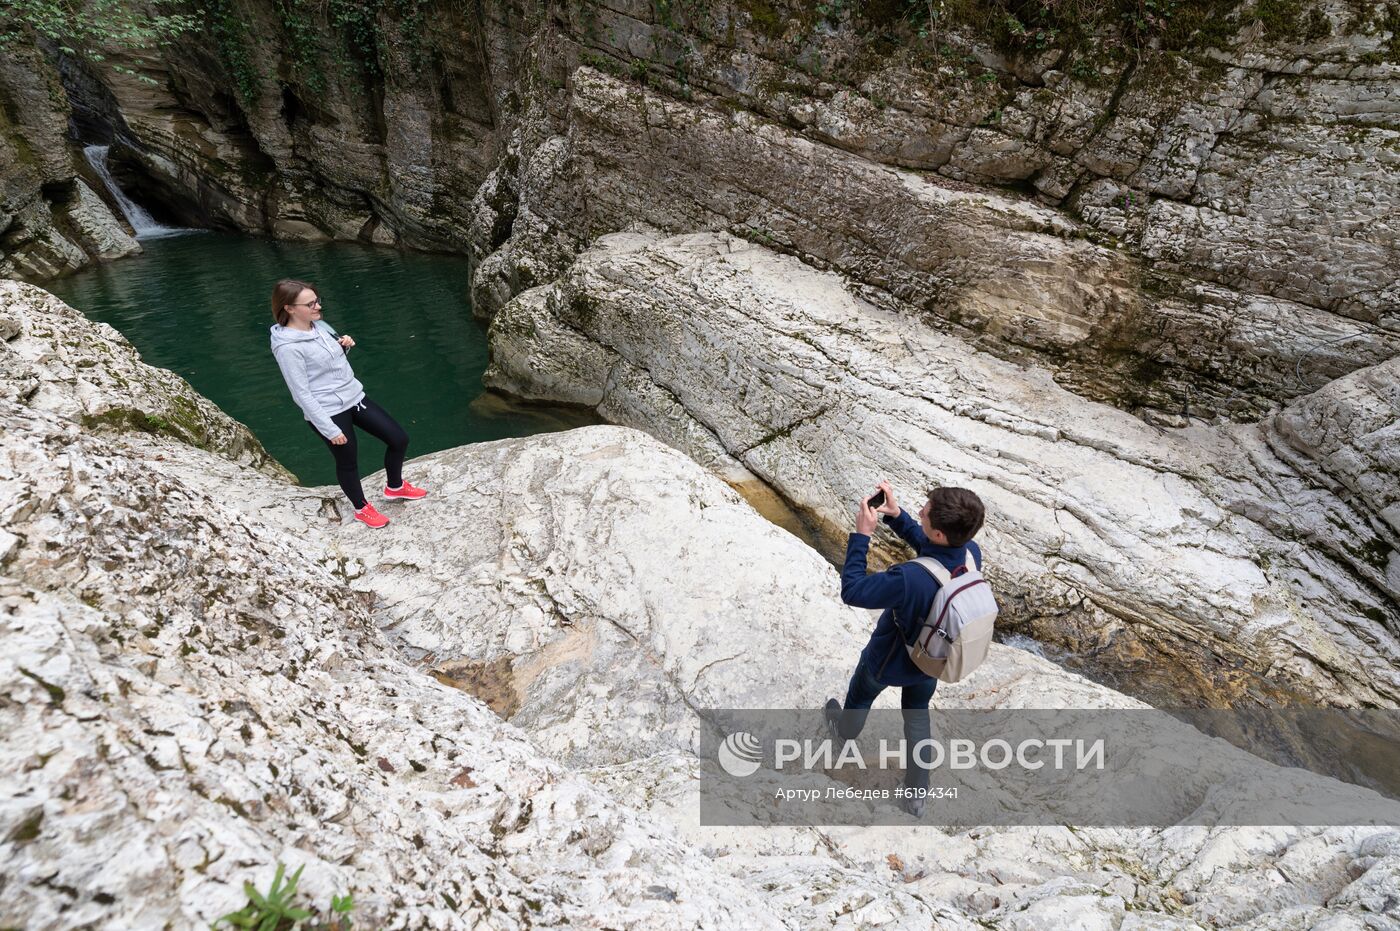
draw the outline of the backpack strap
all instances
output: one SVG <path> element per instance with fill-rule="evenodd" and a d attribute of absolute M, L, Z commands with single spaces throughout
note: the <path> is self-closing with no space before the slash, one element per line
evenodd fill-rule
<path fill-rule="evenodd" d="M 947 586 L 951 581 L 951 574 L 942 564 L 931 558 L 925 557 L 920 557 L 909 561 L 913 564 L 917 564 L 930 574 L 940 586 Z M 908 625 L 896 615 L 895 622 L 907 642 L 928 618 L 921 618 Z M 932 616 L 932 603 L 928 614 Z"/>
<path fill-rule="evenodd" d="M 910 561 L 921 566 L 942 586 L 948 585 L 951 580 L 951 574 L 947 568 L 937 561 L 928 557 L 920 557 Z"/>

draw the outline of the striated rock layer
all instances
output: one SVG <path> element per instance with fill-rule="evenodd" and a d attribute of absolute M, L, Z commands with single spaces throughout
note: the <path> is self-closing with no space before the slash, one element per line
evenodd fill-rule
<path fill-rule="evenodd" d="M 334 489 L 299 489 L 230 457 L 159 432 L 91 432 L 40 393 L 0 398 L 0 711 L 7 740 L 0 744 L 0 923 L 39 927 L 200 927 L 241 903 L 243 879 L 266 885 L 276 860 L 307 865 L 301 886 L 312 902 L 352 891 L 358 924 L 387 927 L 885 927 L 1382 928 L 1400 919 L 1390 890 L 1400 872 L 1400 834 L 1389 828 L 1092 829 L 707 829 L 694 822 L 699 766 L 691 741 L 707 704 L 813 702 L 841 684 L 870 616 L 837 603 L 835 574 L 815 553 L 759 517 L 711 473 L 638 431 L 606 426 L 446 451 L 409 463 L 410 475 L 435 490 L 428 500 L 391 506 L 392 525 L 378 535 L 347 519 Z M 1137 703 L 1021 652 L 999 647 L 975 678 L 940 692 L 939 702 L 962 707 L 1134 707 Z M 1183 812 L 1230 788 L 1220 756 L 1177 785 Z M 160 412 L 162 375 L 123 359 L 106 372 L 144 383 L 132 402 Z M 773 636 L 799 620 L 810 620 L 814 649 L 776 666 Z M 45 300 L 34 288 L 13 287 L 12 310 Z"/>
<path fill-rule="evenodd" d="M 1400 67 L 1390 6 L 1321 0 L 1281 4 L 1188 0 L 1147 17 L 1153 37 L 1125 35 L 1117 16 L 1009 39 L 996 24 L 943 23 L 920 37 L 921 4 L 815 4 L 802 0 L 746 0 L 708 4 L 494 0 L 469 7 L 430 1 L 347 21 L 330 11 L 251 0 L 208 7 L 202 29 L 143 59 L 113 48 L 102 62 L 61 61 L 66 89 L 83 128 L 107 134 L 122 183 L 183 221 L 292 238 L 332 238 L 469 252 L 480 263 L 473 297 L 488 316 L 521 290 L 554 279 L 594 237 L 642 224 L 669 233 L 724 229 L 849 275 L 872 301 L 954 330 L 1000 356 L 1044 368 L 1074 392 L 1163 420 L 1219 412 L 1246 420 L 1345 373 L 1382 362 L 1400 350 L 1396 191 L 1400 189 Z M 36 280 L 71 267 L 67 260 L 33 261 L 13 271 Z M 34 52 L 34 78 L 56 85 L 59 74 Z M 34 195 L 36 176 L 14 174 L 18 187 Z"/>
<path fill-rule="evenodd" d="M 676 100 L 585 67 L 571 76 L 567 129 L 520 158 L 522 199 L 531 209 L 517 210 L 512 239 L 483 262 L 476 276 L 474 307 L 488 314 L 521 288 L 553 278 L 595 234 L 635 228 L 679 232 L 722 229 L 847 275 L 873 303 L 952 331 L 1003 357 L 1045 369 L 1077 393 L 1130 408 L 1143 404 L 1166 416 L 1213 410 L 1264 410 L 1268 399 L 1292 397 L 1330 377 L 1394 356 L 1400 347 L 1392 299 L 1384 300 L 1381 318 L 1342 315 L 1235 283 L 1238 290 L 1163 275 L 1165 262 L 1104 242 L 1089 223 L 1035 203 L 889 167 L 747 113 Z M 1378 277 L 1393 276 L 1397 257 L 1391 250 L 1374 257 Z M 1351 270 L 1350 265 L 1316 272 L 1327 279 Z M 574 233 L 562 249 L 558 230 Z"/>
<path fill-rule="evenodd" d="M 987 543 L 995 576 L 1026 628 L 1082 652 L 1106 650 L 1197 697 L 1263 700 L 1301 696 L 1333 703 L 1394 705 L 1400 698 L 1400 473 L 1395 459 L 1400 359 L 1356 372 L 1254 424 L 1162 428 L 1063 390 L 1046 375 L 1004 362 L 960 339 L 886 311 L 853 295 L 838 277 L 732 236 L 701 234 L 663 239 L 623 233 L 599 240 L 558 282 L 522 293 L 497 314 L 491 329 L 493 355 L 487 383 L 525 396 L 588 404 L 612 421 L 641 427 L 734 479 L 754 473 L 841 538 L 849 527 L 851 502 L 881 478 L 890 478 L 912 512 L 932 484 L 965 485 L 989 504 Z"/>
<path fill-rule="evenodd" d="M 95 261 L 122 257 L 141 251 L 123 221 L 119 220 L 93 189 L 101 190 L 100 180 L 91 176 L 77 151 L 64 136 L 68 121 L 68 103 L 56 69 L 37 48 L 9 40 L 0 59 L 0 276 L 44 280 L 68 273 Z"/>

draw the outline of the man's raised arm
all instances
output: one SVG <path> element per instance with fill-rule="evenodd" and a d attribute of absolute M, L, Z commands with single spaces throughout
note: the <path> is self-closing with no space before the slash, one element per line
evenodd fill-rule
<path fill-rule="evenodd" d="M 885 493 L 885 501 L 875 511 L 882 515 L 887 526 L 916 551 L 917 555 L 929 542 L 918 521 L 911 517 L 895 502 L 894 493 L 888 481 L 882 481 L 877 487 Z"/>
<path fill-rule="evenodd" d="M 904 596 L 904 581 L 901 574 L 895 569 L 867 575 L 867 559 L 870 535 L 876 525 L 876 512 L 870 508 L 867 501 L 861 500 L 856 531 L 849 535 L 846 556 L 841 575 L 841 596 L 844 603 L 857 607 L 882 609 L 896 607 Z"/>

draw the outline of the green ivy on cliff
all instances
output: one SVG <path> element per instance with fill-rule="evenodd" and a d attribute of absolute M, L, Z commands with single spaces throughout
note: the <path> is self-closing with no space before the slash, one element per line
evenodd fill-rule
<path fill-rule="evenodd" d="M 317 94 L 323 93 L 326 85 L 316 19 L 322 4 L 305 0 L 272 0 L 282 29 L 284 51 L 293 64 L 296 76 L 306 88 Z"/>
<path fill-rule="evenodd" d="M 244 24 L 244 19 L 235 11 L 233 0 L 207 0 L 205 8 L 206 28 L 213 38 L 220 58 L 227 69 L 242 102 L 250 103 L 258 96 L 259 78 L 249 50 L 249 41 Z"/>
<path fill-rule="evenodd" d="M 290 73 L 278 74 L 279 79 L 295 81 L 313 95 L 325 95 L 333 81 L 360 92 L 365 83 L 384 76 L 389 58 L 397 53 L 412 72 L 422 70 L 430 40 L 426 13 L 430 0 L 269 0 L 265 5 L 247 0 L 207 0 L 204 6 L 204 25 L 244 103 L 257 97 L 262 76 L 249 51 L 264 43 L 250 33 L 250 24 L 257 21 L 255 6 L 272 12 L 281 47 L 281 62 L 290 67 Z"/>
<path fill-rule="evenodd" d="M 133 63 L 139 66 L 145 61 L 139 53 L 155 51 L 181 33 L 196 27 L 198 18 L 186 12 L 174 12 L 180 0 L 151 0 L 138 8 L 128 0 L 83 0 L 77 3 L 66 0 L 6 0 L 0 7 L 0 49 L 31 36 L 50 42 L 64 53 L 96 62 L 105 60 L 107 52 L 120 51 L 133 53 Z M 113 64 L 114 70 L 151 80 L 126 65 Z"/>
<path fill-rule="evenodd" d="M 352 80 L 357 73 L 373 78 L 383 76 L 391 42 L 405 52 L 407 65 L 415 72 L 422 67 L 427 45 L 425 10 L 429 0 L 273 0 L 290 47 L 288 51 L 299 76 L 307 88 L 319 94 L 326 88 L 327 65 L 333 66 L 341 78 Z M 333 43 L 320 40 L 328 32 L 337 38 Z"/>

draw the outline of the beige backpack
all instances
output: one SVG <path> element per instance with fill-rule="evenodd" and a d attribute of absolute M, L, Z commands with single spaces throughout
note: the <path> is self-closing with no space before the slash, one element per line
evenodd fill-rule
<path fill-rule="evenodd" d="M 933 558 L 923 557 L 912 560 L 931 574 L 941 584 L 930 610 L 912 642 L 905 642 L 911 661 L 923 672 L 947 683 L 959 682 L 985 660 L 991 640 L 998 607 L 989 586 L 976 566 L 973 554 L 968 551 L 965 565 L 954 574 Z"/>

